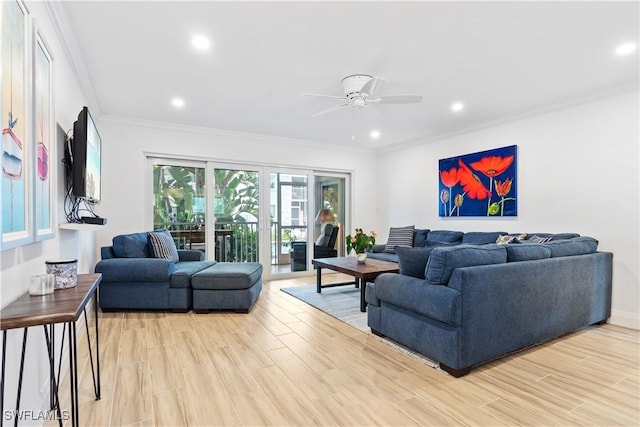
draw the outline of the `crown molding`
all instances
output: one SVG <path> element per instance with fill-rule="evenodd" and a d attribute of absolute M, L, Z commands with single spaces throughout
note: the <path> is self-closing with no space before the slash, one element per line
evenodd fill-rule
<path fill-rule="evenodd" d="M 624 94 L 640 90 L 639 82 L 627 82 L 627 83 L 610 87 L 594 93 L 569 99 L 565 99 L 544 107 L 536 108 L 506 116 L 496 117 L 476 122 L 452 132 L 429 135 L 427 135 L 377 149 L 377 154 L 383 154 L 423 145 L 461 135 L 526 119 L 591 103 Z"/>
<path fill-rule="evenodd" d="M 161 122 L 149 120 L 131 118 L 107 114 L 104 114 L 99 117 L 100 122 L 110 123 L 168 131 L 183 133 L 188 133 L 213 136 L 216 137 L 240 139 L 246 141 L 262 142 L 300 146 L 304 146 L 310 148 L 322 149 L 333 148 L 337 150 L 362 153 L 363 152 L 375 152 L 375 148 L 348 146 L 286 137 L 252 133 L 220 129 L 203 127 L 183 125 L 169 122 Z"/>
<path fill-rule="evenodd" d="M 77 37 L 70 22 L 64 1 L 45 1 L 44 5 L 47 11 L 61 45 L 64 54 L 86 100 L 89 107 L 94 115 L 99 116 L 101 112 L 100 106 L 96 96 L 90 76 L 84 63 L 83 56 L 77 41 Z"/>

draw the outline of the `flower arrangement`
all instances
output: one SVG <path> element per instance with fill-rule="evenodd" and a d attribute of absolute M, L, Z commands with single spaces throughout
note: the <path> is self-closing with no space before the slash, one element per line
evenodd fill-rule
<path fill-rule="evenodd" d="M 350 253 L 352 249 L 358 254 L 363 253 L 367 250 L 371 251 L 375 245 L 375 241 L 376 233 L 372 230 L 369 235 L 365 234 L 361 228 L 356 228 L 354 235 L 346 235 L 346 245 L 347 253 Z"/>

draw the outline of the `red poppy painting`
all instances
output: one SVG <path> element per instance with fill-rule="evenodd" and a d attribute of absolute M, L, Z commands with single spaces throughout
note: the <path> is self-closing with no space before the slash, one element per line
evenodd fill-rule
<path fill-rule="evenodd" d="M 439 216 L 517 216 L 517 145 L 500 148 L 439 160 Z"/>

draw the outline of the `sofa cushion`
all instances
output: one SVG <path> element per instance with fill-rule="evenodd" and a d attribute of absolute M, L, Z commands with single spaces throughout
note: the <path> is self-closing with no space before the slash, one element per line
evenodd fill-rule
<path fill-rule="evenodd" d="M 113 251 L 116 257 L 121 258 L 141 258 L 152 257 L 153 255 L 152 251 L 148 243 L 148 237 L 146 232 L 141 233 L 134 233 L 115 236 L 112 240 L 113 244 Z"/>
<path fill-rule="evenodd" d="M 179 262 L 179 257 L 175 243 L 171 235 L 168 231 L 159 231 L 157 232 L 149 232 L 148 235 L 149 242 L 153 250 L 155 258 L 167 259 L 174 262 Z"/>
<path fill-rule="evenodd" d="M 396 254 L 398 255 L 399 271 L 400 274 L 423 279 L 425 278 L 425 270 L 430 254 L 435 247 L 410 248 L 400 247 L 396 247 Z"/>
<path fill-rule="evenodd" d="M 424 246 L 425 241 L 426 242 L 428 234 L 430 230 L 428 229 L 415 229 L 414 232 L 413 243 L 413 247 L 420 247 Z"/>
<path fill-rule="evenodd" d="M 567 240 L 555 240 L 543 245 L 550 249 L 552 258 L 557 257 L 580 255 L 594 253 L 597 251 L 598 244 L 598 240 L 587 236 L 583 236 Z"/>
<path fill-rule="evenodd" d="M 463 235 L 461 243 L 464 244 L 485 244 L 496 243 L 498 238 L 502 235 L 506 235 L 506 232 L 467 232 Z"/>
<path fill-rule="evenodd" d="M 507 262 L 513 262 L 551 258 L 551 250 L 544 245 L 529 243 L 524 243 L 515 245 L 511 244 L 505 245 L 507 253 Z"/>
<path fill-rule="evenodd" d="M 191 261 L 187 262 L 180 262 L 175 264 L 175 269 L 170 278 L 170 287 L 175 288 L 186 288 L 191 286 L 191 279 L 192 275 L 209 267 L 217 263 L 215 261 Z"/>
<path fill-rule="evenodd" d="M 425 276 L 428 283 L 439 285 L 446 285 L 453 271 L 457 268 L 478 265 L 498 264 L 507 262 L 507 253 L 504 245 L 490 244 L 481 246 L 475 245 L 460 245 L 448 247 L 436 247 L 430 254 L 426 269 Z"/>
<path fill-rule="evenodd" d="M 410 226 L 400 227 L 391 227 L 390 230 L 388 239 L 385 248 L 384 252 L 391 253 L 395 253 L 395 247 L 398 246 L 413 247 L 413 241 L 414 225 Z"/>
<path fill-rule="evenodd" d="M 399 258 L 397 254 L 396 253 L 376 252 L 370 252 L 367 254 L 368 258 L 386 261 L 390 262 L 394 262 L 398 263 L 399 262 Z"/>
<path fill-rule="evenodd" d="M 193 289 L 209 290 L 229 290 L 246 289 L 250 288 L 262 278 L 262 265 L 254 262 L 235 263 L 227 262 L 220 262 L 194 274 L 191 279 L 191 284 Z"/>
<path fill-rule="evenodd" d="M 440 230 L 433 230 L 428 233 L 427 239 L 427 243 L 461 243 L 464 233 L 460 231 Z"/>

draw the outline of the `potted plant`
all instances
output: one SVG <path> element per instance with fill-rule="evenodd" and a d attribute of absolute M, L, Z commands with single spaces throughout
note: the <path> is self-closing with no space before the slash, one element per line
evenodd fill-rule
<path fill-rule="evenodd" d="M 361 228 L 356 228 L 354 235 L 347 235 L 345 239 L 346 243 L 347 253 L 351 256 L 356 256 L 358 263 L 364 263 L 367 257 L 366 252 L 371 251 L 375 243 L 376 232 L 372 231 L 371 230 L 370 235 L 365 234 Z"/>

